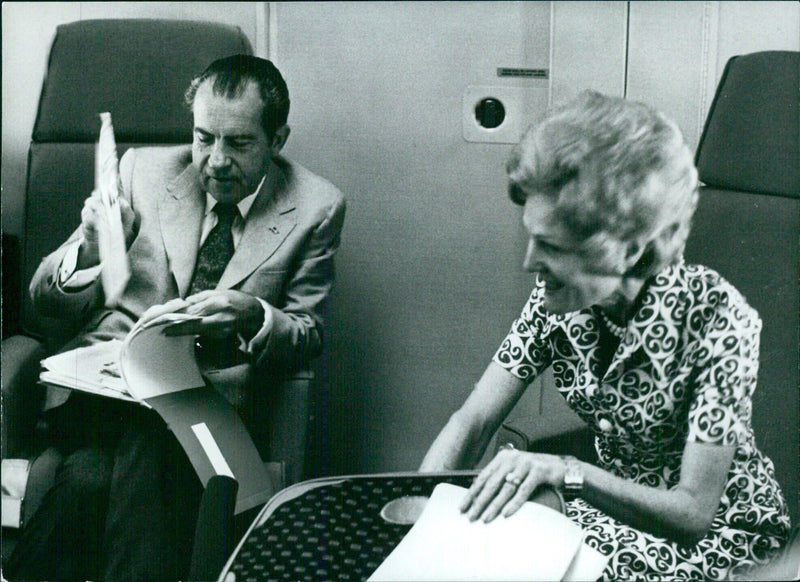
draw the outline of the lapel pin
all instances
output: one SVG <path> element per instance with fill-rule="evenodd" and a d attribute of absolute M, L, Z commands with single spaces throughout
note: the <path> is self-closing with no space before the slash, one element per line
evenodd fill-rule
<path fill-rule="evenodd" d="M 269 226 L 269 231 L 276 235 L 279 234 L 279 231 L 277 227 L 275 226 L 271 226 L 270 228 Z"/>

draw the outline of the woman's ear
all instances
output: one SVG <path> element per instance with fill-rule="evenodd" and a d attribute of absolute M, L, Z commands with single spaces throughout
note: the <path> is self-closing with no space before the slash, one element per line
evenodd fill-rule
<path fill-rule="evenodd" d="M 667 247 L 674 237 L 676 232 L 680 227 L 680 223 L 673 223 L 660 231 L 655 237 L 644 243 L 639 241 L 628 243 L 625 259 L 626 273 L 633 276 L 648 276 L 652 273 L 653 265 L 659 264 L 664 260 Z"/>
<path fill-rule="evenodd" d="M 636 265 L 649 245 L 638 240 L 628 242 L 625 246 L 625 252 L 623 260 L 623 272 L 626 273 L 630 272 L 632 268 Z"/>

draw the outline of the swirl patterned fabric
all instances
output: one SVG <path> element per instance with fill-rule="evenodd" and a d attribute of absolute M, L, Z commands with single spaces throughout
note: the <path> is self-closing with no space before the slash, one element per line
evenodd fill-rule
<path fill-rule="evenodd" d="M 544 286 L 537 284 L 522 312 L 495 355 L 493 360 L 521 379 L 530 381 L 552 364 L 556 387 L 569 405 L 593 429 L 600 466 L 616 475 L 653 488 L 673 488 L 679 481 L 682 452 L 687 441 L 736 446 L 736 452 L 721 501 L 708 535 L 696 545 L 688 548 L 625 525 L 579 499 L 569 502 L 567 515 L 586 530 L 588 543 L 611 558 L 603 576 L 608 579 L 728 579 L 746 575 L 747 570 L 768 560 L 786 541 L 790 527 L 787 507 L 774 474 L 774 465 L 757 449 L 751 423 L 751 400 L 757 377 L 761 320 L 736 289 L 710 268 L 680 262 L 649 279 L 641 303 L 604 374 L 599 359 L 600 318 L 595 306 L 564 315 L 549 315 L 543 305 Z"/>

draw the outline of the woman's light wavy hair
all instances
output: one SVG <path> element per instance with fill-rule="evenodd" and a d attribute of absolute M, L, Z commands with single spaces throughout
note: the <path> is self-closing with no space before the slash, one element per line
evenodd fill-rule
<path fill-rule="evenodd" d="M 642 256 L 627 276 L 648 277 L 681 258 L 690 229 L 698 194 L 697 172 L 690 152 L 677 125 L 655 110 L 643 104 L 585 90 L 573 101 L 553 111 L 539 124 L 529 129 L 513 151 L 507 164 L 510 197 L 516 204 L 523 204 L 530 193 L 550 195 L 556 200 L 556 214 L 567 228 L 580 240 L 586 253 L 601 263 L 619 255 L 623 245 L 635 241 L 646 246 Z"/>

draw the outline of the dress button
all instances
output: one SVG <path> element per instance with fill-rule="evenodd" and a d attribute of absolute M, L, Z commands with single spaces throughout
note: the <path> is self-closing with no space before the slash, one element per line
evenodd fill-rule
<path fill-rule="evenodd" d="M 598 426 L 601 431 L 605 433 L 609 433 L 611 432 L 613 428 L 611 422 L 604 418 L 599 421 Z"/>

